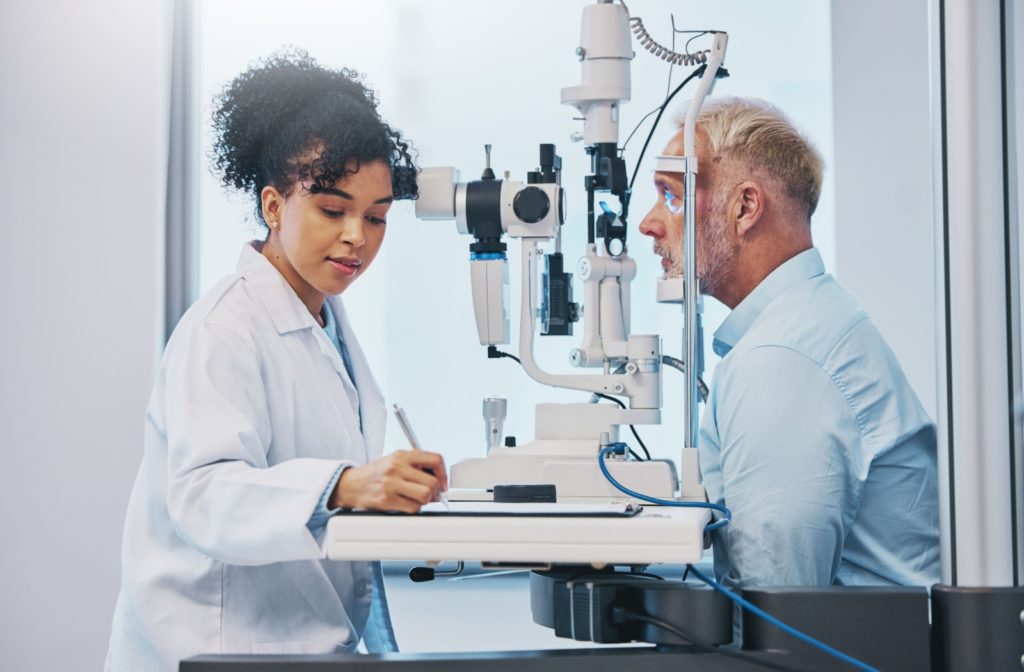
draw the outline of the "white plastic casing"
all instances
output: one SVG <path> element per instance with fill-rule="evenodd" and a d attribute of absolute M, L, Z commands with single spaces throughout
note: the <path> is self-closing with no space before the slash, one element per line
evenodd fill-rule
<path fill-rule="evenodd" d="M 606 3 L 590 5 L 584 8 L 581 31 L 580 48 L 582 56 L 581 85 L 561 89 L 561 103 L 576 106 L 584 117 L 584 142 L 588 145 L 605 142 L 618 143 L 618 110 L 620 102 L 629 100 L 631 95 L 630 62 L 633 57 L 627 15 L 621 4 Z"/>
<path fill-rule="evenodd" d="M 661 172 L 684 173 L 686 169 L 687 161 L 686 157 L 673 155 L 658 155 L 655 160 L 654 172 Z M 693 158 L 694 165 L 696 169 L 696 158 Z"/>
<path fill-rule="evenodd" d="M 509 343 L 510 333 L 509 318 L 508 269 L 507 260 L 500 259 L 476 260 L 470 262 L 471 280 L 474 310 L 480 345 L 501 345 Z"/>
<path fill-rule="evenodd" d="M 539 238 L 550 239 L 555 237 L 561 224 L 560 213 L 564 207 L 561 201 L 562 190 L 558 184 L 550 183 L 541 183 L 529 185 L 521 182 L 505 180 L 502 185 L 501 194 L 501 216 L 503 227 L 509 236 L 515 238 Z M 516 216 L 514 209 L 514 199 L 519 192 L 528 187 L 536 188 L 545 192 L 549 201 L 549 209 L 547 214 L 541 221 L 534 223 L 528 223 L 521 220 Z"/>
<path fill-rule="evenodd" d="M 672 304 L 681 304 L 683 301 L 683 277 L 662 277 L 657 280 L 656 299 L 657 303 Z"/>
<path fill-rule="evenodd" d="M 450 220 L 455 218 L 455 186 L 459 179 L 459 171 L 452 166 L 424 168 L 417 177 L 418 191 L 418 197 L 415 204 L 415 213 L 417 218 L 428 220 Z"/>

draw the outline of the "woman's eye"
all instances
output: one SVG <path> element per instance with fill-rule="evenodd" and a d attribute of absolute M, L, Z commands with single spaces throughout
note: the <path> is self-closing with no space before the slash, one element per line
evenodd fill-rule
<path fill-rule="evenodd" d="M 335 210 L 324 208 L 322 208 L 322 212 L 327 216 L 333 218 L 341 217 L 345 213 L 342 211 Z"/>

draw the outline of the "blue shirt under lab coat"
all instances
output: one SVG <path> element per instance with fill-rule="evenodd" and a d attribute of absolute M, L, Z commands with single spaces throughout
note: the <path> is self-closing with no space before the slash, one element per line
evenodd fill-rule
<path fill-rule="evenodd" d="M 724 358 L 717 367 L 702 422 L 699 445 L 702 473 L 710 501 L 728 506 L 733 511 L 733 522 L 713 534 L 716 576 L 733 587 L 797 585 L 931 585 L 939 581 L 938 500 L 935 427 L 909 384 L 894 355 L 861 306 L 825 270 L 819 252 L 812 248 L 795 256 L 774 270 L 740 303 L 715 333 L 714 350 Z"/>
<path fill-rule="evenodd" d="M 372 577 L 372 600 L 370 614 L 363 635 L 363 639 L 369 653 L 381 653 L 398 652 L 398 647 L 387 603 L 383 575 L 380 562 L 373 562 L 371 567 Z M 339 467 L 324 491 L 316 508 L 307 525 L 318 538 L 322 537 L 327 523 L 332 516 L 341 509 L 328 509 L 329 500 L 345 467 L 344 465 Z M 355 381 L 353 367 L 348 349 L 341 336 L 341 330 L 329 305 L 325 303 L 322 312 L 325 324 L 323 330 L 341 358 L 349 381 Z M 345 388 L 359 417 L 361 430 L 362 424 L 359 400 L 358 389 L 354 384 Z"/>

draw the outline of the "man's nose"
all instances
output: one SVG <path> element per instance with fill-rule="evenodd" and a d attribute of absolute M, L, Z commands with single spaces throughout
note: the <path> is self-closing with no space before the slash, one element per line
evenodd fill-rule
<path fill-rule="evenodd" d="M 659 239 L 665 235 L 665 226 L 663 221 L 656 215 L 654 208 L 644 217 L 639 226 L 639 231 L 644 235 L 651 236 L 652 238 Z"/>

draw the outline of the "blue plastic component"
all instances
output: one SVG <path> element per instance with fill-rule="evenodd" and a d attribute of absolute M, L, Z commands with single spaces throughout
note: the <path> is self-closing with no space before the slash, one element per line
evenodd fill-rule
<path fill-rule="evenodd" d="M 470 261 L 493 260 L 507 260 L 507 254 L 502 252 L 484 253 L 477 253 L 473 252 L 470 256 Z"/>

